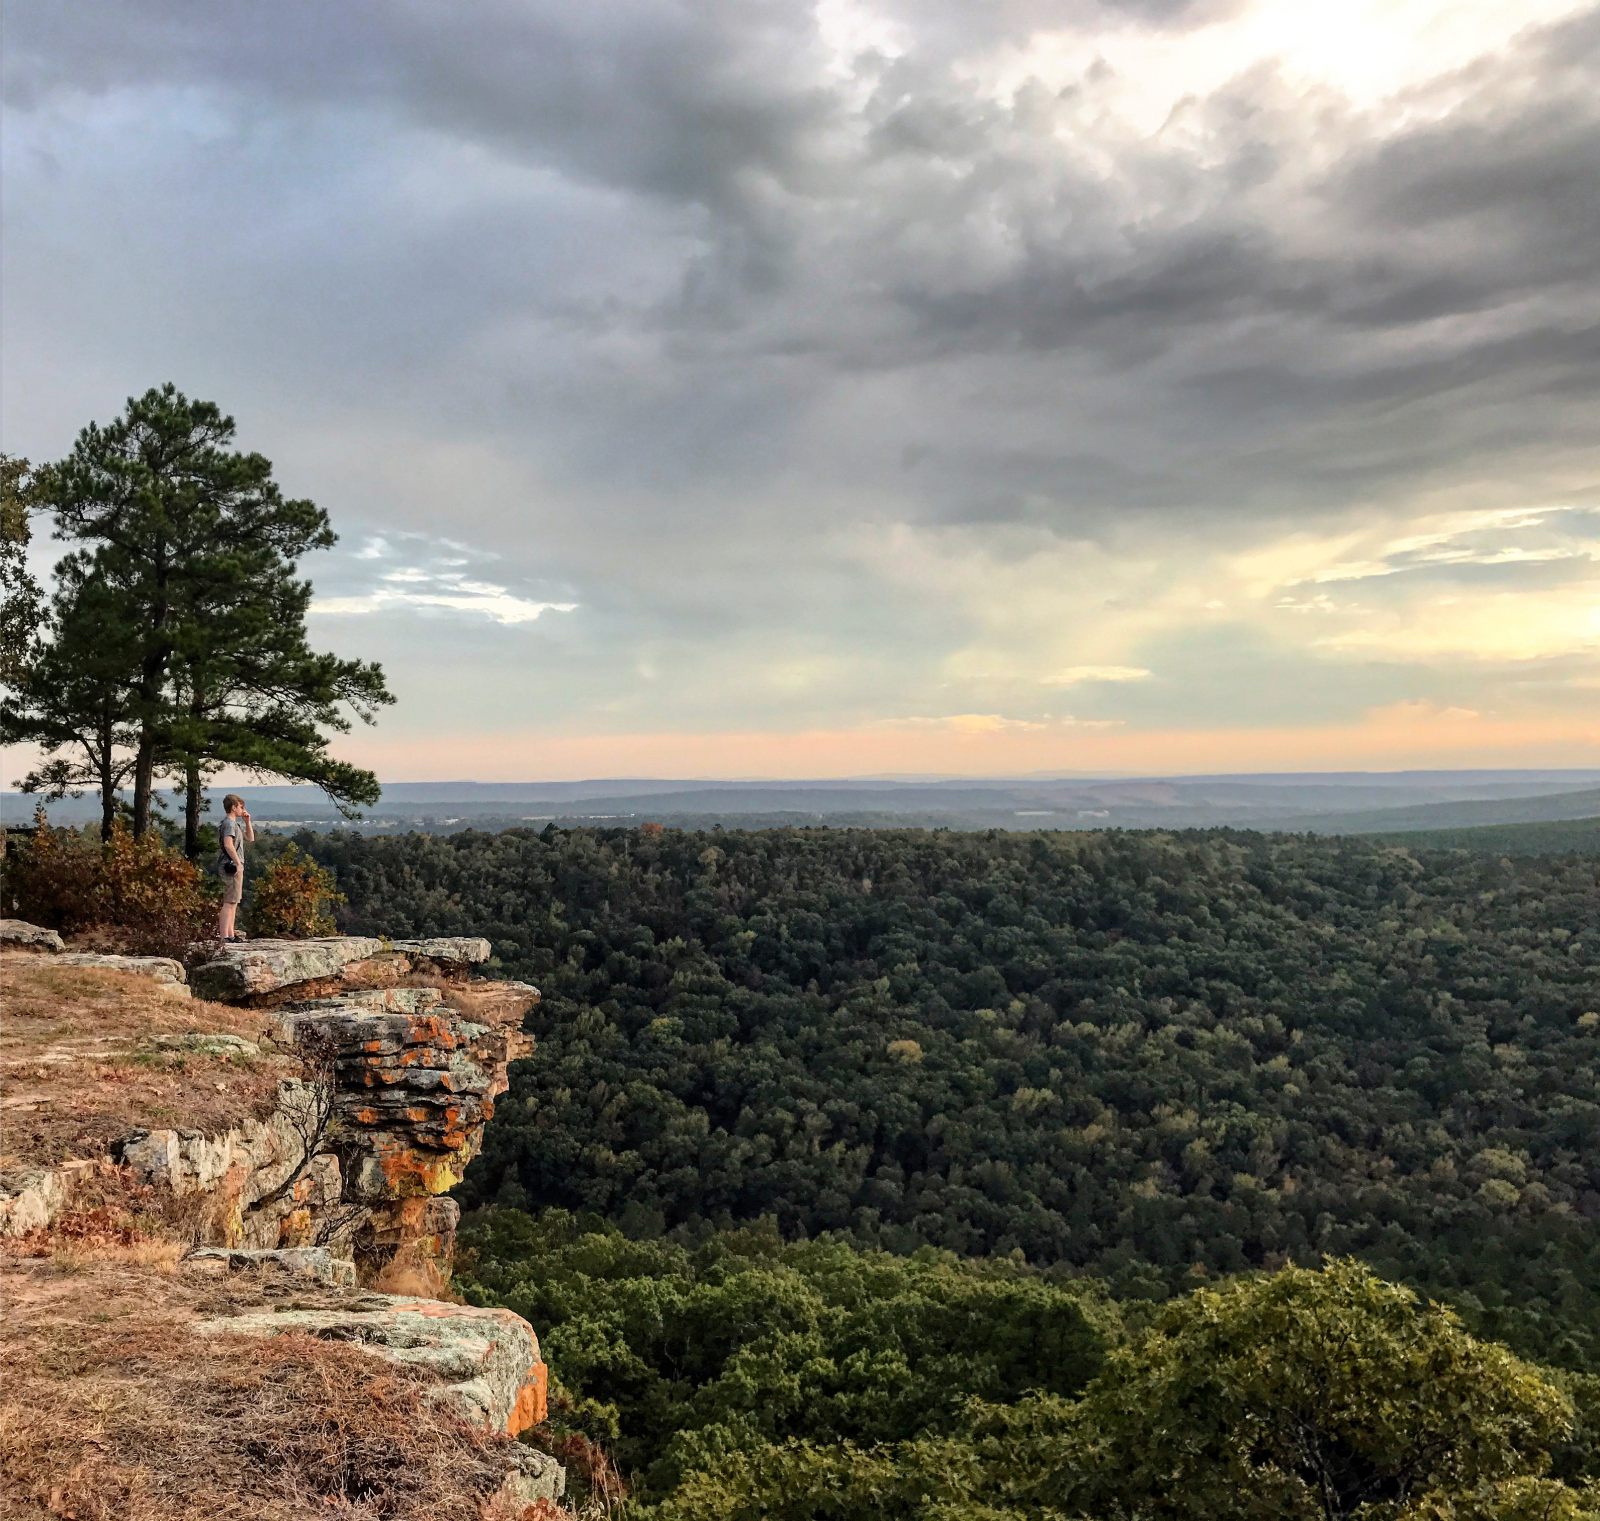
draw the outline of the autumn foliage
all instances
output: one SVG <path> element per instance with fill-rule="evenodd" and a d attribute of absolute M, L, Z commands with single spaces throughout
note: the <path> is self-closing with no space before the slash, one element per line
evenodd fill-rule
<path fill-rule="evenodd" d="M 206 929 L 212 906 L 203 871 L 153 832 L 136 839 L 124 823 L 117 820 L 109 840 L 51 827 L 40 809 L 32 838 L 8 860 L 6 904 L 32 923 L 67 932 L 108 931 L 132 953 L 181 956 Z"/>
<path fill-rule="evenodd" d="M 251 890 L 250 924 L 255 935 L 265 937 L 302 938 L 335 934 L 332 910 L 347 901 L 338 890 L 333 875 L 291 844 L 266 870 Z"/>

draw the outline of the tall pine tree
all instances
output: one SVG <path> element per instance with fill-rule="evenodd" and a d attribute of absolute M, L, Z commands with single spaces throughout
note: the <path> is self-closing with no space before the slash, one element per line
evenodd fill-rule
<path fill-rule="evenodd" d="M 170 384 L 130 400 L 125 414 L 108 426 L 88 425 L 67 458 L 45 472 L 42 499 L 54 511 L 57 536 L 81 546 L 70 559 L 93 598 L 82 595 L 58 607 L 57 642 L 78 649 L 91 632 L 77 623 L 93 600 L 96 637 L 114 656 L 120 679 L 101 681 L 102 700 L 114 684 L 131 749 L 132 821 L 136 836 L 148 829 L 157 778 L 175 774 L 185 786 L 187 848 L 197 849 L 201 788 L 206 775 L 223 765 L 319 785 L 344 808 L 376 800 L 379 785 L 371 773 L 332 759 L 323 729 L 348 730 L 347 709 L 366 722 L 390 698 L 379 666 L 313 652 L 304 625 L 312 588 L 294 574 L 300 556 L 337 542 L 325 513 L 311 501 L 284 497 L 264 456 L 234 450 L 235 423 L 210 402 L 189 400 Z M 6 715 L 9 736 L 60 745 L 38 689 Z"/>

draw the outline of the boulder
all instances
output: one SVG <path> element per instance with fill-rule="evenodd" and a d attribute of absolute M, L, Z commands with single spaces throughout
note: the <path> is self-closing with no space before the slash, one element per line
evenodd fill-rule
<path fill-rule="evenodd" d="M 103 1164 L 89 1160 L 73 1160 L 53 1169 L 31 1168 L 7 1176 L 0 1190 L 0 1238 L 24 1234 L 31 1230 L 47 1228 L 66 1209 L 79 1189 Z"/>
<path fill-rule="evenodd" d="M 194 1328 L 202 1334 L 280 1335 L 297 1332 L 328 1340 L 357 1343 L 383 1359 L 430 1374 L 437 1383 L 437 1400 L 460 1417 L 485 1429 L 514 1435 L 542 1421 L 546 1416 L 547 1374 L 532 1327 L 510 1311 L 462 1306 L 435 1300 L 365 1294 L 338 1308 L 257 1310 L 201 1322 Z"/>
<path fill-rule="evenodd" d="M 210 946 L 191 974 L 190 983 L 201 996 L 220 1001 L 271 1004 L 332 994 L 351 988 L 391 988 L 412 972 L 431 970 L 459 973 L 489 959 L 491 947 L 482 937 L 440 937 L 431 939 L 391 941 L 368 937 L 342 936 L 299 940 L 265 939 Z"/>
<path fill-rule="evenodd" d="M 60 952 L 64 950 L 64 943 L 59 933 L 18 919 L 0 919 L 0 948 L 8 950 L 27 950 L 49 952 Z"/>

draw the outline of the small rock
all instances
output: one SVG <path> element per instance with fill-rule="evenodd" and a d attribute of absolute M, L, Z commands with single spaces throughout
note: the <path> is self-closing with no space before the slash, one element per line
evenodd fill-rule
<path fill-rule="evenodd" d="M 563 1497 L 566 1485 L 566 1475 L 563 1467 L 553 1456 L 518 1442 L 510 1450 L 512 1469 L 501 1486 L 500 1496 L 514 1504 L 526 1506 L 545 1501 L 555 1502 Z"/>
<path fill-rule="evenodd" d="M 46 952 L 60 952 L 64 950 L 64 943 L 58 932 L 17 919 L 0 919 L 0 947 L 13 950 L 36 950 Z"/>

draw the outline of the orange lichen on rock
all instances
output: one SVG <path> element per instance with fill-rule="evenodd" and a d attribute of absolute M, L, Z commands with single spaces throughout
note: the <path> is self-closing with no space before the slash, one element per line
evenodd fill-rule
<path fill-rule="evenodd" d="M 513 1437 L 545 1420 L 548 1412 L 548 1367 L 541 1361 L 530 1366 L 526 1382 L 519 1392 L 505 1428 L 508 1435 Z"/>

